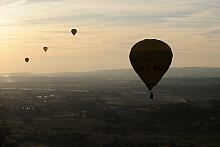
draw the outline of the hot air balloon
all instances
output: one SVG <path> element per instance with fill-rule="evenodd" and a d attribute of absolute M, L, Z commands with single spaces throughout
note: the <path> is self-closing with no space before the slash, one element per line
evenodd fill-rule
<path fill-rule="evenodd" d="M 46 52 L 48 49 L 48 47 L 43 47 L 43 50 Z"/>
<path fill-rule="evenodd" d="M 171 49 L 168 44 L 162 41 L 155 39 L 145 39 L 135 44 L 132 48 L 129 56 L 130 62 L 133 67 L 135 71 L 145 84 L 150 92 L 151 92 L 150 97 L 150 99 L 153 99 L 153 93 L 150 91 L 152 90 L 154 86 L 156 86 L 162 77 L 166 72 L 171 64 L 173 55 Z"/>
<path fill-rule="evenodd" d="M 71 29 L 71 32 L 74 36 L 77 32 L 77 29 Z"/>
<path fill-rule="evenodd" d="M 29 58 L 26 57 L 25 60 L 27 62 L 29 62 Z"/>

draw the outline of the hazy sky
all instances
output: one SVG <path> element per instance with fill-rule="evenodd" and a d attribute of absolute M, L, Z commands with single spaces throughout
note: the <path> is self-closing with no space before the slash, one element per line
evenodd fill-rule
<path fill-rule="evenodd" d="M 51 72 L 74 71 L 86 71 L 102 69 L 119 68 L 131 68 L 128 56 L 131 48 L 136 42 L 145 38 L 155 38 L 163 40 L 170 45 L 173 51 L 174 55 L 172 66 L 175 67 L 209 66 L 213 67 L 220 66 L 220 1 L 218 0 L 157 0 L 61 0 L 0 0 L 0 73 L 13 72 Z M 71 34 L 70 29 L 75 26 L 79 32 L 74 38 Z M 30 57 L 30 63 L 24 63 L 24 57 Z M 43 46 L 49 46 L 48 52 L 44 54 Z"/>

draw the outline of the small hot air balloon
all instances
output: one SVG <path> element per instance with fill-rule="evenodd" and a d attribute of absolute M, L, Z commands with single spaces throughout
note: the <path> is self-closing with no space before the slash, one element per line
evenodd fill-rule
<path fill-rule="evenodd" d="M 26 57 L 25 60 L 27 62 L 29 62 L 29 58 Z"/>
<path fill-rule="evenodd" d="M 150 99 L 153 99 L 153 95 L 151 91 L 157 84 L 168 69 L 172 61 L 173 54 L 172 53 L 171 49 L 165 42 L 155 39 L 145 39 L 135 44 L 132 48 L 129 56 L 131 65 L 132 65 L 135 71 L 145 84 L 148 88 L 151 93 L 150 95 Z"/>
<path fill-rule="evenodd" d="M 46 52 L 48 49 L 48 47 L 43 47 L 43 50 Z"/>
<path fill-rule="evenodd" d="M 74 36 L 77 32 L 77 29 L 71 29 L 71 32 Z"/>

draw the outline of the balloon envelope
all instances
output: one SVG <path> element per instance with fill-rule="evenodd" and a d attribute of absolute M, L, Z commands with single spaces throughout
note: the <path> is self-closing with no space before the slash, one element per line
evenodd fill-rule
<path fill-rule="evenodd" d="M 25 61 L 28 62 L 29 62 L 29 58 L 25 58 Z"/>
<path fill-rule="evenodd" d="M 43 47 L 43 50 L 46 52 L 48 49 L 48 47 Z"/>
<path fill-rule="evenodd" d="M 171 49 L 167 44 L 162 41 L 155 39 L 145 39 L 135 44 L 132 48 L 129 56 L 131 64 L 136 72 L 148 88 L 151 91 L 153 87 L 157 85 L 157 84 L 168 69 L 172 61 L 173 54 L 172 53 Z"/>
<path fill-rule="evenodd" d="M 71 32 L 74 36 L 77 32 L 77 29 L 72 29 Z"/>

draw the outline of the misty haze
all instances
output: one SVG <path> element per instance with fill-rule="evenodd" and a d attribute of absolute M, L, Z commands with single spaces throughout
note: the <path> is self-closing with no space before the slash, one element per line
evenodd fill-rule
<path fill-rule="evenodd" d="M 220 0 L 214 0 L 114 0 L 0 0 L 0 134 L 0 147 L 220 147 L 220 24 Z"/>

